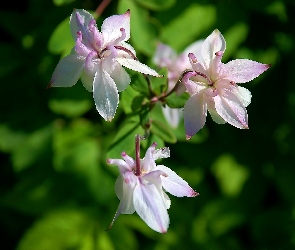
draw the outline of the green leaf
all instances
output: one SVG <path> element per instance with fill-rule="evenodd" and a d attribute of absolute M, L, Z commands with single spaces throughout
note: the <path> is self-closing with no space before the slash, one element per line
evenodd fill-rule
<path fill-rule="evenodd" d="M 226 54 L 225 52 L 222 58 L 225 63 L 233 54 L 238 48 L 240 44 L 244 42 L 247 37 L 249 29 L 247 25 L 243 23 L 237 23 L 228 30 L 223 34 L 226 41 L 227 48 L 226 49 Z"/>
<path fill-rule="evenodd" d="M 31 134 L 27 136 L 27 138 L 20 143 L 13 151 L 12 155 L 12 159 L 14 170 L 18 172 L 28 167 L 34 163 L 39 159 L 41 158 L 44 153 L 46 153 L 47 148 L 50 143 L 52 134 L 52 126 L 50 125 L 48 126 L 35 131 Z"/>
<path fill-rule="evenodd" d="M 51 35 L 51 36 L 48 43 L 48 49 L 51 53 L 56 54 L 63 54 L 63 56 L 69 54 L 74 45 L 74 41 L 71 34 L 70 30 L 69 17 L 68 17 L 58 25 Z"/>
<path fill-rule="evenodd" d="M 162 68 L 158 73 L 161 75 L 165 76 L 163 77 L 156 77 L 151 79 L 151 85 L 154 92 L 158 95 L 160 95 L 162 93 L 167 91 L 168 86 L 168 82 L 167 78 L 168 74 L 168 69 L 166 68 Z"/>
<path fill-rule="evenodd" d="M 67 208 L 69 209 L 61 209 L 49 212 L 42 218 L 38 220 L 27 230 L 17 246 L 17 250 L 25 250 L 34 248 L 35 249 L 85 249 L 85 244 L 91 247 L 87 249 L 97 249 L 98 246 L 94 246 L 93 234 L 96 229 L 94 219 L 86 212 L 80 210 Z M 107 245 L 106 249 L 114 249 L 114 248 L 110 240 L 102 242 Z M 92 239 L 92 243 L 86 241 L 90 236 Z"/>
<path fill-rule="evenodd" d="M 140 73 L 132 70 L 126 69 L 125 69 L 130 76 L 131 77 L 131 81 L 130 86 L 135 90 L 146 95 L 149 95 L 149 91 L 147 82 L 144 76 Z"/>
<path fill-rule="evenodd" d="M 191 4 L 178 16 L 173 19 L 168 25 L 164 26 L 161 35 L 161 40 L 169 45 L 179 51 L 183 50 L 187 45 L 195 41 L 195 38 L 201 35 L 205 31 L 209 28 L 215 23 L 216 15 L 216 8 L 212 5 L 207 5 Z M 189 32 L 183 32 L 188 30 L 189 28 Z"/>
<path fill-rule="evenodd" d="M 131 43 L 137 51 L 140 51 L 148 56 L 152 56 L 155 50 L 157 42 L 157 30 L 155 26 L 152 22 L 149 16 L 148 10 L 141 7 L 131 0 L 120 0 L 118 7 L 120 13 L 124 13 L 128 9 L 130 9 L 131 15 L 130 25 L 132 31 L 131 38 Z"/>
<path fill-rule="evenodd" d="M 54 4 L 58 6 L 60 6 L 64 5 L 69 4 L 75 1 L 76 0 L 53 0 Z"/>
<path fill-rule="evenodd" d="M 0 150 L 3 152 L 9 152 L 13 150 L 21 143 L 26 139 L 27 139 L 27 135 L 23 132 L 17 131 L 15 131 L 8 127 L 7 125 L 1 124 L 0 127 Z"/>
<path fill-rule="evenodd" d="M 149 127 L 149 115 L 150 107 L 147 105 L 143 105 L 139 113 L 140 120 L 140 124 L 143 128 L 148 129 Z"/>
<path fill-rule="evenodd" d="M 171 7 L 175 4 L 176 0 L 136 0 L 138 3 L 146 8 L 156 11 L 162 11 Z"/>
<path fill-rule="evenodd" d="M 132 104 L 134 100 L 134 99 L 138 94 L 139 93 L 130 86 L 132 85 L 129 85 L 125 90 L 120 93 L 120 100 L 119 104 L 123 109 L 126 114 L 129 114 L 133 112 L 132 108 Z"/>
<path fill-rule="evenodd" d="M 140 125 L 138 118 L 132 118 L 134 117 L 127 119 L 121 126 L 112 143 L 109 149 L 107 154 L 107 158 L 119 158 L 121 157 L 121 153 L 124 151 L 128 154 L 132 155 L 134 153 L 135 149 L 135 135 L 138 134 L 143 135 L 144 131 Z"/>
<path fill-rule="evenodd" d="M 165 141 L 169 143 L 176 143 L 177 140 L 171 128 L 163 122 L 158 120 L 152 120 L 151 127 L 151 132 L 156 135 L 158 136 Z"/>
<path fill-rule="evenodd" d="M 137 96 L 133 99 L 133 100 L 131 104 L 131 108 L 133 112 L 137 111 L 142 108 L 144 99 L 145 99 L 145 96 L 141 95 Z"/>
<path fill-rule="evenodd" d="M 49 108 L 55 113 L 64 115 L 71 118 L 76 117 L 78 117 L 84 114 L 91 109 L 93 105 L 91 101 L 86 99 L 82 100 L 76 100 L 64 99 L 60 100 L 56 99 L 53 99 L 49 101 Z"/>
<path fill-rule="evenodd" d="M 185 92 L 184 94 L 183 92 L 183 94 L 179 96 L 174 93 L 169 96 L 164 100 L 166 100 L 166 104 L 171 108 L 183 108 L 186 102 L 189 98 L 189 94 Z"/>

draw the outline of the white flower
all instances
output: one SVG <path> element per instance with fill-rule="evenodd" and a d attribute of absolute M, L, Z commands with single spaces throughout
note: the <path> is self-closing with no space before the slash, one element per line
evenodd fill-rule
<path fill-rule="evenodd" d="M 163 233 L 167 232 L 169 224 L 169 216 L 167 210 L 170 206 L 171 202 L 165 191 L 166 191 L 177 197 L 181 197 L 185 196 L 190 197 L 194 197 L 198 195 L 186 182 L 173 171 L 164 165 L 156 165 L 155 160 L 162 158 L 166 158 L 170 156 L 169 148 L 162 148 L 155 151 L 156 143 L 153 143 L 148 149 L 144 158 L 135 160 L 129 156 L 124 152 L 121 154 L 123 159 L 108 159 L 107 163 L 115 165 L 119 167 L 120 173 L 115 185 L 115 190 L 120 202 L 118 209 L 110 227 L 120 214 L 131 214 L 136 211 L 141 218 L 149 227 L 158 232 Z"/>
<path fill-rule="evenodd" d="M 226 47 L 226 42 L 219 30 L 214 30 L 205 40 L 202 45 L 201 53 L 197 54 L 190 53 L 189 56 L 193 70 L 184 75 L 183 82 L 190 96 L 184 107 L 184 120 L 186 132 L 186 138 L 189 139 L 203 127 L 206 120 L 207 111 L 208 109 L 213 120 L 218 123 L 228 123 L 240 129 L 248 129 L 248 117 L 246 107 L 251 103 L 251 95 L 250 91 L 243 87 L 237 85 L 236 83 L 245 83 L 250 81 L 257 77 L 269 68 L 270 65 L 257 62 L 246 59 L 241 59 L 233 60 L 224 65 L 221 60 Z"/>
<path fill-rule="evenodd" d="M 128 10 L 125 14 L 119 15 L 114 15 L 104 20 L 101 29 L 101 33 L 97 28 L 96 23 L 90 13 L 84 10 L 74 10 L 70 19 L 71 33 L 76 42 L 75 46 L 71 54 L 63 58 L 58 64 L 52 76 L 49 87 L 70 87 L 74 85 L 80 77 L 83 84 L 88 91 L 93 91 L 93 95 L 97 109 L 101 116 L 107 121 L 111 121 L 115 114 L 119 101 L 118 91 L 122 91 L 127 88 L 131 80 L 127 73 L 121 65 L 138 72 L 159 77 L 158 73 L 138 61 L 133 47 L 126 42 L 130 37 L 130 11 Z"/>

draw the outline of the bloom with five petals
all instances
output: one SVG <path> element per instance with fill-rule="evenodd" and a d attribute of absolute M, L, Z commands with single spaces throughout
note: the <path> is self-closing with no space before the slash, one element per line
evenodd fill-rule
<path fill-rule="evenodd" d="M 237 85 L 236 83 L 245 83 L 250 81 L 257 77 L 269 68 L 271 65 L 264 64 L 246 59 L 241 59 L 233 60 L 224 65 L 221 60 L 226 47 L 226 43 L 224 38 L 218 30 L 214 30 L 204 41 L 200 53 L 198 54 L 189 53 L 189 57 L 193 71 L 189 71 L 184 75 L 182 80 L 190 96 L 184 107 L 184 118 L 186 133 L 186 138 L 189 139 L 195 134 L 204 126 L 208 109 L 211 116 L 214 121 L 221 124 L 226 122 L 240 129 L 248 128 L 248 117 L 246 107 L 251 103 L 251 95 L 250 91 L 243 87 Z"/>
<path fill-rule="evenodd" d="M 189 197 L 194 197 L 198 195 L 186 182 L 173 171 L 169 168 L 163 165 L 156 165 L 155 160 L 162 158 L 166 158 L 170 156 L 169 148 L 156 149 L 156 143 L 153 143 L 148 149 L 143 159 L 134 160 L 124 152 L 122 154 L 122 159 L 108 159 L 107 163 L 118 166 L 121 175 L 116 179 L 115 190 L 120 202 L 118 209 L 110 227 L 120 214 L 131 214 L 136 211 L 141 218 L 149 227 L 158 232 L 163 233 L 167 231 L 169 224 L 169 216 L 167 210 L 170 206 L 171 202 L 169 198 L 163 189 L 175 196 L 180 197 L 186 196 Z"/>
<path fill-rule="evenodd" d="M 131 80 L 128 74 L 121 65 L 144 74 L 159 76 L 157 72 L 137 60 L 135 51 L 132 46 L 125 42 L 130 38 L 130 10 L 121 15 L 114 15 L 104 20 L 100 32 L 97 27 L 96 22 L 89 12 L 79 9 L 72 13 L 70 20 L 71 33 L 76 42 L 75 46 L 71 54 L 63 58 L 58 64 L 52 76 L 49 87 L 70 87 L 74 85 L 80 77 L 85 88 L 89 91 L 93 91 L 93 95 L 97 109 L 101 116 L 107 121 L 111 121 L 115 114 L 119 101 L 118 91 L 122 91 L 126 89 Z"/>

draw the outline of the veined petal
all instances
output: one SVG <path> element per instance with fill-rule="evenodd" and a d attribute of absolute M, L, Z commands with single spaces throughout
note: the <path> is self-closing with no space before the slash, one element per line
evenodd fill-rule
<path fill-rule="evenodd" d="M 205 40 L 202 46 L 202 56 L 207 69 L 209 69 L 210 68 L 211 62 L 215 56 L 215 53 L 221 51 L 225 51 L 226 47 L 226 43 L 224 38 L 223 36 L 218 29 L 215 29 Z"/>
<path fill-rule="evenodd" d="M 142 161 L 142 171 L 148 173 L 152 171 L 156 166 L 155 160 L 153 156 L 155 150 L 156 144 L 157 143 L 153 143 L 148 149 L 146 152 L 145 156 Z"/>
<path fill-rule="evenodd" d="M 115 62 L 114 70 L 110 73 L 111 78 L 114 80 L 117 86 L 119 92 L 125 90 L 128 86 L 130 84 L 131 80 L 129 75 L 125 70 L 119 63 Z"/>
<path fill-rule="evenodd" d="M 245 108 L 237 96 L 233 93 L 229 91 L 227 91 L 222 95 L 218 95 L 214 97 L 216 111 L 223 119 L 232 125 L 238 128 L 243 129 L 247 129 L 248 127 L 248 117 L 247 112 Z"/>
<path fill-rule="evenodd" d="M 125 32 L 125 39 L 122 41 L 127 41 L 130 37 L 130 11 L 128 10 L 127 12 L 121 15 L 114 15 L 109 17 L 105 19 L 102 25 L 101 29 L 104 40 L 104 46 L 106 46 L 120 37 L 121 37 L 122 33 L 120 29 L 123 28 Z"/>
<path fill-rule="evenodd" d="M 83 43 L 88 47 L 92 47 L 91 43 L 89 40 L 89 31 L 88 26 L 90 21 L 94 19 L 90 13 L 85 10 L 81 9 L 75 9 L 71 15 L 70 20 L 70 25 L 72 36 L 75 40 L 76 39 L 78 30 L 79 31 L 81 31 L 83 40 Z"/>
<path fill-rule="evenodd" d="M 74 85 L 78 80 L 81 75 L 82 72 L 84 67 L 85 58 L 79 56 L 75 54 L 71 54 L 67 56 L 61 59 L 61 60 L 57 65 L 53 73 L 52 77 L 48 86 L 51 87 L 70 87 Z"/>
<path fill-rule="evenodd" d="M 166 67 L 172 63 L 176 60 L 177 56 L 176 52 L 169 46 L 161 43 L 159 43 L 157 47 L 156 53 L 154 54 L 153 61 L 155 64 L 161 67 Z"/>
<path fill-rule="evenodd" d="M 207 104 L 204 100 L 204 92 L 202 91 L 198 93 L 197 93 L 189 98 L 184 107 L 184 121 L 186 133 L 186 136 L 188 140 L 200 130 L 205 124 L 207 112 Z"/>
<path fill-rule="evenodd" d="M 207 107 L 209 112 L 211 116 L 213 121 L 219 124 L 225 124 L 226 122 L 217 112 L 215 108 L 215 106 L 214 99 L 212 98 L 208 98 L 207 101 Z"/>
<path fill-rule="evenodd" d="M 116 58 L 117 62 L 126 67 L 127 68 L 128 68 L 141 73 L 150 75 L 158 77 L 160 77 L 160 76 L 157 72 L 146 65 L 141 63 L 140 62 L 133 59 L 123 58 Z"/>
<path fill-rule="evenodd" d="M 135 209 L 138 214 L 145 223 L 151 228 L 156 231 L 160 233 L 166 233 L 169 225 L 169 216 L 161 195 L 155 185 L 144 185 L 141 183 L 134 188 L 133 201 Z"/>
<path fill-rule="evenodd" d="M 115 83 L 108 73 L 103 69 L 100 69 L 95 75 L 93 86 L 93 94 L 96 106 L 97 109 L 101 116 L 107 121 L 111 121 L 115 115 L 119 100 L 119 97 L 117 88 Z"/>
<path fill-rule="evenodd" d="M 164 189 L 171 194 L 178 197 L 184 197 L 182 196 L 190 197 L 194 197 L 198 195 L 198 193 L 193 190 L 188 184 L 185 180 L 184 180 L 168 167 L 162 165 L 158 165 L 155 169 L 160 170 L 167 174 L 167 176 L 161 175 L 162 183 Z"/>
<path fill-rule="evenodd" d="M 270 65 L 261 63 L 246 59 L 236 59 L 238 60 L 233 60 L 223 65 L 222 70 L 222 74 L 221 72 L 222 77 L 228 79 L 237 83 L 245 83 L 250 81 L 257 77 L 265 71 L 270 67 Z"/>

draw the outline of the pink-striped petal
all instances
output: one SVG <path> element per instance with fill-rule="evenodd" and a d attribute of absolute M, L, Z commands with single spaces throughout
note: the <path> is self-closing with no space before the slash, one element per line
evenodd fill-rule
<path fill-rule="evenodd" d="M 218 95 L 214 97 L 215 107 L 217 112 L 225 121 L 234 126 L 241 129 L 248 129 L 248 117 L 247 112 L 245 108 L 237 96 L 233 93 L 229 91 L 224 91 L 223 95 Z"/>
<path fill-rule="evenodd" d="M 222 78 L 238 83 L 245 83 L 250 81 L 257 77 L 265 71 L 270 67 L 270 65 L 261 63 L 246 59 L 236 59 L 238 60 L 233 60 L 223 65 L 221 74 Z"/>

